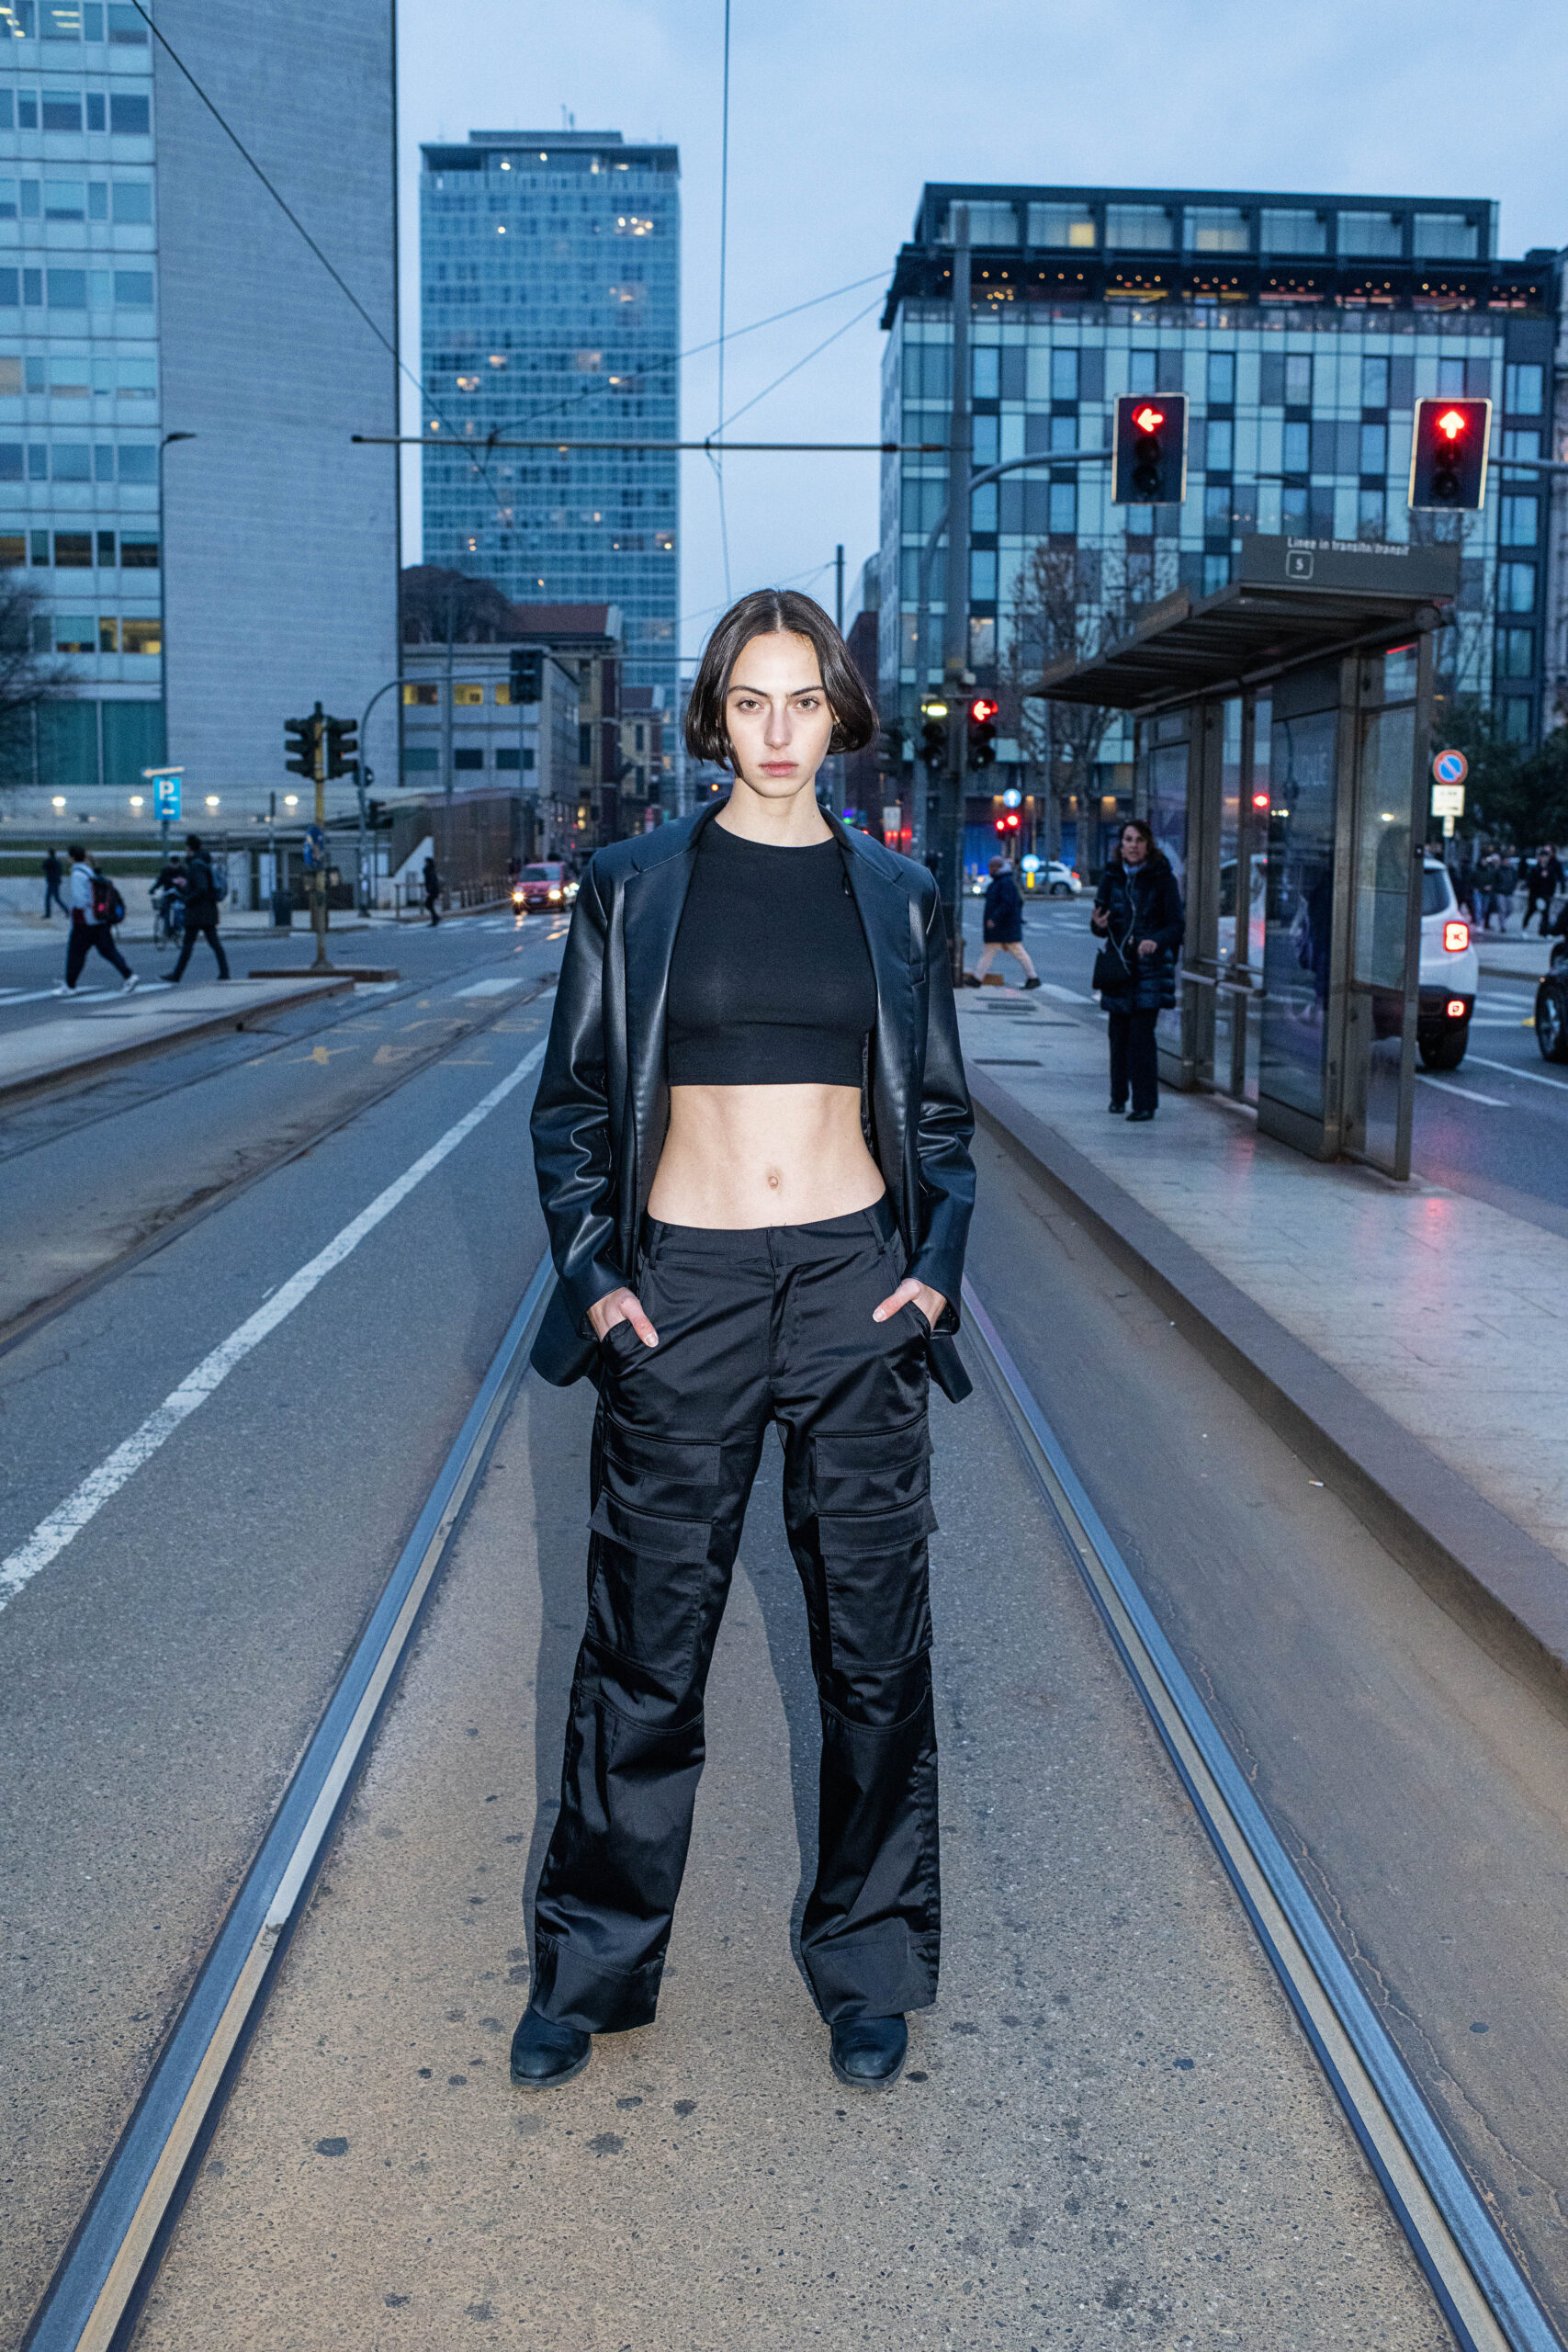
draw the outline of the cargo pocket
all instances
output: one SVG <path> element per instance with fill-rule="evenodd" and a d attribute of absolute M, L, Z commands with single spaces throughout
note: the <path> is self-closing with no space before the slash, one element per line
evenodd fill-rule
<path fill-rule="evenodd" d="M 671 1702 L 689 1685 L 694 1667 L 719 1480 L 720 1449 L 715 1444 L 656 1438 L 628 1427 L 604 1413 L 598 1451 L 599 1487 L 590 1521 L 593 1555 L 587 1637 L 592 1645 L 647 1668 L 657 1691 Z"/>
<path fill-rule="evenodd" d="M 924 1660 L 931 1640 L 926 1538 L 938 1527 L 930 1498 L 930 1440 L 924 1416 L 891 1431 L 819 1434 L 811 1441 L 813 1501 L 823 1573 L 830 1657 L 822 1696 L 851 1721 L 887 1728 L 919 1709 L 926 1686 Z"/>

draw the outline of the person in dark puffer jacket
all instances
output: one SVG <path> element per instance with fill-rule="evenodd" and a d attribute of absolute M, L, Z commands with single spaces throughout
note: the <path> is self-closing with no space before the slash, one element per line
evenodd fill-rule
<path fill-rule="evenodd" d="M 1184 914 L 1175 875 L 1145 820 L 1134 819 L 1123 825 L 1119 850 L 1100 880 L 1090 924 L 1104 949 L 1097 963 L 1096 983 L 1110 1021 L 1110 1113 L 1122 1114 L 1131 1091 L 1131 1121 L 1145 1122 L 1154 1118 L 1158 1099 L 1156 1023 L 1184 934 Z"/>

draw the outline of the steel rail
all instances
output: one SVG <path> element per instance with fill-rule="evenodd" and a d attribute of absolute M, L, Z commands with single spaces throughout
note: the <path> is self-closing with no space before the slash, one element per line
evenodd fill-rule
<path fill-rule="evenodd" d="M 1464 2352 L 1561 2352 L 1562 2341 L 1332 1935 L 973 1286 L 964 1280 L 966 1331 L 1066 1537 L 1076 1565 L 1450 2327 Z"/>
<path fill-rule="evenodd" d="M 525 1368 L 527 1351 L 554 1279 L 547 1254 L 536 1268 L 410 1536 L 383 1587 L 142 2093 L 23 2340 L 22 2352 L 108 2352 L 126 2341 L 277 1973 L 280 1962 L 408 1657 L 412 1641 Z"/>

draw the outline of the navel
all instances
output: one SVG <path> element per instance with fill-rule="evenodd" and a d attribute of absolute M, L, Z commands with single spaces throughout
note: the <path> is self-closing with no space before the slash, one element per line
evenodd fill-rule
<path fill-rule="evenodd" d="M 769 1188 L 777 1191 L 782 1185 L 782 1171 L 775 1168 L 770 1168 L 766 1172 L 766 1181 Z"/>

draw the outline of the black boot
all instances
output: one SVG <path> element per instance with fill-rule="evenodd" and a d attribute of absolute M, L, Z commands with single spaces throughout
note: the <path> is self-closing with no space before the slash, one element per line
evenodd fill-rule
<path fill-rule="evenodd" d="M 877 2018 L 864 2018 L 836 2023 L 831 2028 L 830 2057 L 833 2074 L 843 2084 L 855 2088 L 876 2089 L 893 2085 L 902 2073 L 907 2053 L 908 2033 L 903 2015 Z"/>
<path fill-rule="evenodd" d="M 592 2037 L 586 2032 L 546 2019 L 530 2007 L 525 2013 L 515 2031 L 511 2047 L 511 2072 L 513 2082 L 528 2088 L 554 2088 L 572 2079 L 588 2066 L 592 2054 Z"/>

